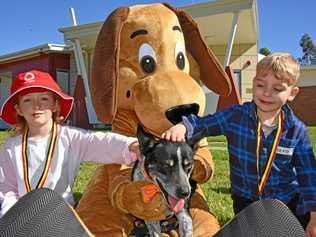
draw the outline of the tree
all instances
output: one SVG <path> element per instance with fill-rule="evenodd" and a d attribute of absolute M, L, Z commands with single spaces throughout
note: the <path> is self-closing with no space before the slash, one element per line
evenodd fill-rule
<path fill-rule="evenodd" d="M 259 53 L 264 55 L 267 56 L 271 54 L 270 50 L 269 49 L 265 47 L 266 48 L 261 48 L 259 51 Z"/>
<path fill-rule="evenodd" d="M 302 48 L 303 54 L 302 58 L 300 58 L 298 59 L 301 64 L 304 65 L 316 65 L 316 47 L 313 42 L 313 41 L 310 36 L 306 33 L 302 36 L 302 37 L 300 41 L 300 45 Z"/>

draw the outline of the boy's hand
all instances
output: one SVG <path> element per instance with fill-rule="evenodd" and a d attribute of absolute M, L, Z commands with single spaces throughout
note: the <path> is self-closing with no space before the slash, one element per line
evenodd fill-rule
<path fill-rule="evenodd" d="M 311 212 L 310 215 L 310 220 L 306 228 L 306 233 L 307 237 L 316 237 L 316 212 Z"/>
<path fill-rule="evenodd" d="M 161 138 L 165 139 L 169 141 L 178 142 L 184 142 L 185 140 L 186 128 L 183 123 L 179 123 L 164 132 L 161 136 Z"/>

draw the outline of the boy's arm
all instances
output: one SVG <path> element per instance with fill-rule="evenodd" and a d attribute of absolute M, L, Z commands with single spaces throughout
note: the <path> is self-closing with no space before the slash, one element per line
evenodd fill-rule
<path fill-rule="evenodd" d="M 10 154 L 6 147 L 0 153 L 0 208 L 0 218 L 16 203 L 19 197 L 18 196 L 18 191 L 17 186 L 18 188 L 16 177 L 17 177 L 15 169 L 14 169 L 10 158 Z"/>
<path fill-rule="evenodd" d="M 193 114 L 186 116 L 182 116 L 182 122 L 175 125 L 170 128 L 163 133 L 161 137 L 164 139 L 169 140 L 176 142 L 184 142 L 186 137 L 189 138 L 193 136 L 197 132 L 206 128 L 205 137 L 209 136 L 213 136 L 222 135 L 226 133 L 229 122 L 229 119 L 232 115 L 235 107 L 233 106 L 225 110 L 209 115 L 203 117 L 199 117 Z"/>
<path fill-rule="evenodd" d="M 185 140 L 185 137 L 190 138 L 197 132 L 203 129 L 207 129 L 206 130 L 205 136 L 226 134 L 229 123 L 229 119 L 232 115 L 234 110 L 234 106 L 221 112 L 218 112 L 214 114 L 203 117 L 199 117 L 195 115 L 189 115 L 188 117 L 182 116 L 182 122 L 172 127 L 162 134 L 162 138 L 176 142 L 183 141 Z M 212 176 L 214 172 L 214 165 L 211 154 L 208 147 L 208 143 L 206 139 L 202 139 L 199 144 L 194 157 L 194 169 L 192 175 L 192 179 L 199 183 L 204 183 L 208 181 Z"/>
<path fill-rule="evenodd" d="M 234 109 L 230 108 L 221 112 L 218 112 L 214 114 L 203 117 L 199 117 L 195 115 L 190 115 L 187 117 L 183 117 L 183 125 L 185 128 L 186 133 L 186 137 L 189 139 L 198 132 L 205 129 L 205 137 L 210 136 L 214 136 L 224 134 L 226 133 L 230 117 Z M 212 177 L 214 173 L 214 163 L 210 152 L 208 147 L 208 143 L 206 137 L 199 142 L 198 148 L 195 153 L 194 160 L 194 169 L 192 175 L 192 179 L 199 183 L 204 183 L 208 181 Z"/>
<path fill-rule="evenodd" d="M 231 107 L 231 108 L 209 115 L 203 117 L 199 117 L 193 114 L 192 114 L 188 116 L 187 117 L 183 116 L 183 123 L 186 128 L 187 135 L 186 133 L 187 138 L 191 137 L 198 132 L 203 129 L 205 129 L 205 137 L 212 136 L 225 135 L 227 131 L 227 129 L 229 125 L 229 120 L 233 113 L 235 107 Z"/>
<path fill-rule="evenodd" d="M 303 199 L 303 204 L 301 212 L 305 213 L 313 211 L 316 211 L 316 161 L 314 156 L 312 146 L 308 134 L 307 129 L 304 129 L 302 133 L 301 138 L 294 150 L 293 155 L 294 164 L 297 172 L 297 176 L 300 187 L 300 194 Z"/>

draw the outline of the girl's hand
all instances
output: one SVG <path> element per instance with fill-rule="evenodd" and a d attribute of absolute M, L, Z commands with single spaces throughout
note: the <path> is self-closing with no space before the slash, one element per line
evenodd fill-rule
<path fill-rule="evenodd" d="M 139 146 L 139 142 L 137 141 L 135 141 L 131 143 L 128 148 L 130 152 L 130 155 L 131 163 L 135 162 L 137 160 L 141 160 L 141 156 Z"/>
<path fill-rule="evenodd" d="M 185 140 L 186 128 L 183 123 L 179 123 L 164 132 L 161 136 L 162 139 L 166 139 L 166 140 L 170 141 L 170 140 L 174 142 L 184 142 Z"/>

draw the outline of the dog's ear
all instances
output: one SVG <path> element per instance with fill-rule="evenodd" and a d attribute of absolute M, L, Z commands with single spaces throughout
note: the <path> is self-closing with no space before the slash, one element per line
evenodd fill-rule
<path fill-rule="evenodd" d="M 149 133 L 147 133 L 144 129 L 142 125 L 138 125 L 137 132 L 137 136 L 139 143 L 140 149 L 142 153 L 142 154 L 146 154 L 148 150 L 152 149 L 158 142 L 159 141 L 156 141 L 153 135 Z"/>
<path fill-rule="evenodd" d="M 173 11 L 177 16 L 181 26 L 184 36 L 186 49 L 187 49 L 198 64 L 200 68 L 200 78 L 203 83 L 210 89 L 216 93 L 220 95 L 229 95 L 231 91 L 231 84 L 229 79 L 226 73 L 218 60 L 210 48 L 205 43 L 196 23 L 191 16 L 181 9 L 173 7 L 166 3 L 164 5 Z"/>
<path fill-rule="evenodd" d="M 191 138 L 187 140 L 187 144 L 195 151 L 197 148 L 198 143 L 203 137 L 204 139 L 207 130 L 208 129 L 204 128 L 202 129 L 191 137 Z"/>
<path fill-rule="evenodd" d="M 115 115 L 117 107 L 117 90 L 119 67 L 120 37 L 122 27 L 127 18 L 130 9 L 122 6 L 111 13 L 104 23 L 98 35 L 95 48 L 91 74 L 91 83 L 93 104 L 99 120 L 105 123 L 111 123 Z"/>

